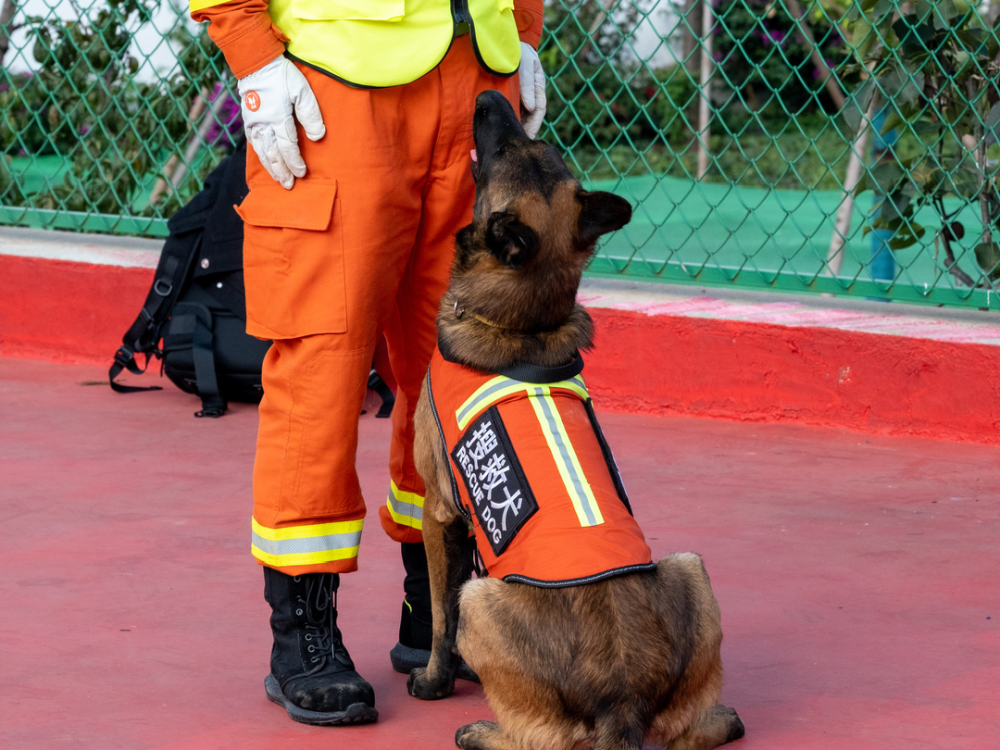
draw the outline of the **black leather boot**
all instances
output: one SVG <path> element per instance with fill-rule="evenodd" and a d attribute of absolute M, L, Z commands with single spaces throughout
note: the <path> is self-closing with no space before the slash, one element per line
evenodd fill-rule
<path fill-rule="evenodd" d="M 270 622 L 274 641 L 271 658 L 271 672 L 265 679 L 265 689 L 269 699 L 283 706 L 294 721 L 316 725 L 334 725 L 372 722 L 378 718 L 373 689 L 357 672 L 344 644 L 337 623 L 336 593 L 339 585 L 338 574 L 319 573 L 290 576 L 265 566 L 265 598 L 272 608 Z"/>
<path fill-rule="evenodd" d="M 409 674 L 415 667 L 427 667 L 433 638 L 431 600 L 427 559 L 423 543 L 401 543 L 401 552 L 405 570 L 404 591 L 399 631 L 399 641 L 390 652 L 390 660 L 394 671 Z M 458 678 L 479 682 L 478 676 L 462 661 L 456 674 Z"/>

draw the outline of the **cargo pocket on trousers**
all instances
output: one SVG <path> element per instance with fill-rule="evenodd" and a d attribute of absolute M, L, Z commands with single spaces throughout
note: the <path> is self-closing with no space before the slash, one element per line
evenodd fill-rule
<path fill-rule="evenodd" d="M 236 209 L 245 222 L 244 273 L 246 287 L 248 333 L 263 338 L 294 338 L 323 333 L 341 333 L 347 330 L 345 269 L 342 225 L 336 180 L 298 180 L 290 191 L 273 182 L 252 182 L 246 199 Z"/>

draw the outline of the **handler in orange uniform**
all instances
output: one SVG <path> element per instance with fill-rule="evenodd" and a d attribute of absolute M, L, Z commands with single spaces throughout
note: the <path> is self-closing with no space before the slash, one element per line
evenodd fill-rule
<path fill-rule="evenodd" d="M 393 373 L 399 386 L 393 421 L 388 502 L 380 511 L 383 528 L 404 547 L 406 601 L 393 666 L 405 669 L 430 646 L 429 597 L 421 532 L 424 487 L 412 463 L 413 411 L 436 339 L 434 319 L 451 270 L 454 232 L 471 220 L 474 186 L 470 171 L 473 102 L 480 91 L 497 88 L 522 109 L 526 128 L 536 134 L 545 110 L 544 81 L 535 49 L 541 37 L 543 0 L 252 0 L 190 0 L 193 19 L 210 21 L 209 34 L 221 49 L 238 81 L 250 150 L 246 167 L 250 194 L 238 209 L 245 222 L 244 266 L 249 334 L 274 341 L 265 361 L 254 479 L 253 554 L 264 568 L 274 644 L 265 690 L 299 722 L 333 725 L 377 719 L 373 690 L 356 672 L 335 622 L 339 575 L 356 569 L 365 508 L 355 468 L 357 425 L 376 342 L 385 334 Z"/>

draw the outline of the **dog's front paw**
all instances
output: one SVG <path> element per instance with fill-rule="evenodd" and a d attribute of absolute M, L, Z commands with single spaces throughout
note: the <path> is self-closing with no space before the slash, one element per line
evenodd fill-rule
<path fill-rule="evenodd" d="M 499 725 L 494 722 L 482 720 L 461 727 L 456 731 L 455 740 L 456 745 L 463 750 L 481 750 L 484 746 L 482 743 L 484 736 L 495 734 L 499 732 Z"/>
<path fill-rule="evenodd" d="M 745 726 L 735 710 L 736 709 L 718 704 L 711 710 L 727 725 L 726 743 L 739 739 L 745 736 Z"/>
<path fill-rule="evenodd" d="M 412 670 L 408 679 L 407 688 L 410 695 L 423 700 L 437 700 L 451 695 L 454 689 L 454 676 L 435 679 L 422 667 L 417 667 Z"/>

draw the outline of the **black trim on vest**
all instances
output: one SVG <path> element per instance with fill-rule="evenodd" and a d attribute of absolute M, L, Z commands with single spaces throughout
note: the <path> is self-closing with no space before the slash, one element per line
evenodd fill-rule
<path fill-rule="evenodd" d="M 479 372 L 491 372 L 522 382 L 544 384 L 555 383 L 572 378 L 581 373 L 584 368 L 584 361 L 579 352 L 575 353 L 572 361 L 564 365 L 552 367 L 545 367 L 528 363 L 516 362 L 498 371 L 488 371 L 465 363 L 456 358 L 445 341 L 438 335 L 438 349 L 443 359 L 450 363 L 470 368 Z"/>
<path fill-rule="evenodd" d="M 634 516 L 621 476 L 612 452 L 597 418 L 592 401 L 589 397 L 584 403 L 585 408 L 594 433 L 597 439 L 617 493 L 619 498 L 630 515 Z"/>
<path fill-rule="evenodd" d="M 445 461 L 447 462 L 452 491 L 452 499 L 462 516 L 471 523 L 471 514 L 462 503 L 456 478 L 454 474 L 453 465 L 450 456 L 450 450 L 443 429 L 436 406 L 433 393 L 430 368 L 428 368 L 426 379 L 426 390 L 430 407 L 441 439 L 445 455 Z"/>
<path fill-rule="evenodd" d="M 497 374 L 522 382 L 543 384 L 554 383 L 567 380 L 580 374 L 585 366 L 582 356 L 577 351 L 572 361 L 564 365 L 553 367 L 546 367 L 525 363 L 518 362 L 498 372 Z"/>
<path fill-rule="evenodd" d="M 306 61 L 286 51 L 283 55 L 289 59 L 337 81 L 352 88 L 359 89 L 369 89 L 390 88 L 386 87 L 371 86 L 355 83 L 336 75 L 330 71 L 318 65 Z"/>
<path fill-rule="evenodd" d="M 501 579 L 506 582 L 520 583 L 536 587 L 547 588 L 559 588 L 590 584 L 625 574 L 656 570 L 658 563 L 650 562 L 615 568 L 589 576 L 579 578 L 556 581 L 546 581 L 516 574 L 510 574 Z"/>

